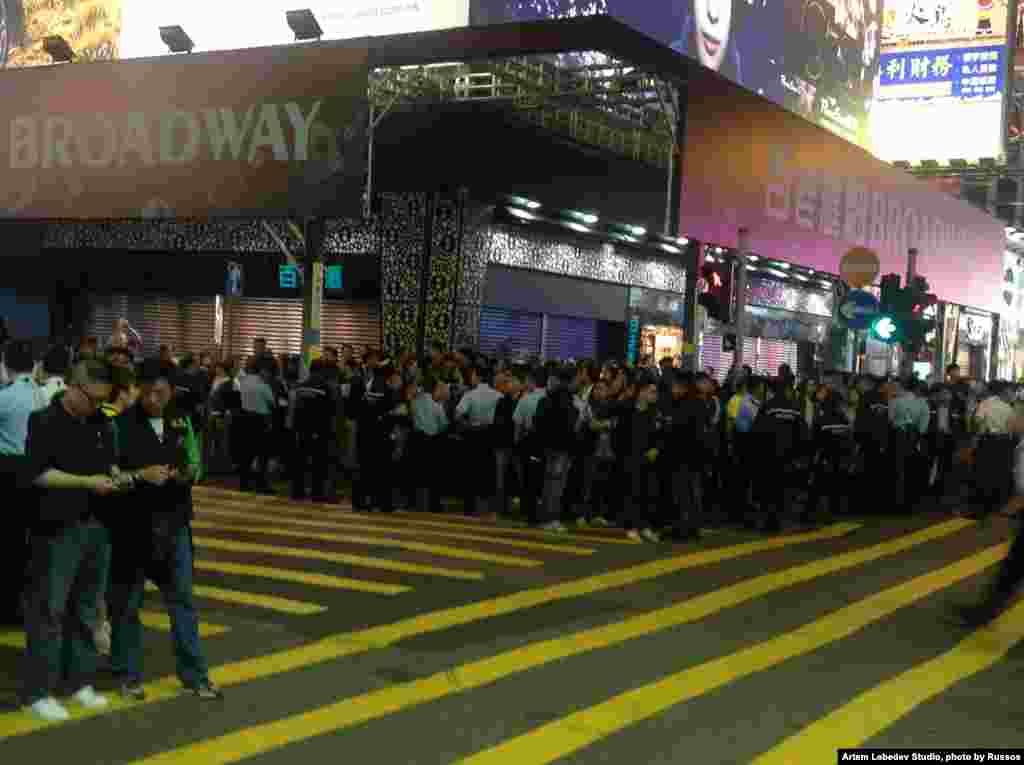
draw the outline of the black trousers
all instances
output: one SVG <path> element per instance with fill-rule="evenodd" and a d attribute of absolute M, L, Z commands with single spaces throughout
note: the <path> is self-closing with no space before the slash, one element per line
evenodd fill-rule
<path fill-rule="evenodd" d="M 5 509 L 0 515 L 0 537 L 2 541 L 0 559 L 0 624 L 11 625 L 21 623 L 22 598 L 25 588 L 29 552 L 28 533 L 29 522 L 35 509 L 31 490 L 23 488 L 21 478 L 25 461 L 23 457 L 0 455 L 0 496 L 4 497 Z"/>
<path fill-rule="evenodd" d="M 231 437 L 235 446 L 242 491 L 246 491 L 253 488 L 264 489 L 269 486 L 268 468 L 271 449 L 271 418 L 249 412 L 240 412 L 235 420 Z M 254 473 L 252 466 L 255 460 L 259 466 Z"/>
<path fill-rule="evenodd" d="M 1003 606 L 1012 598 L 1024 578 L 1024 530 L 1018 530 L 1007 556 L 1003 561 L 993 587 L 993 598 L 998 606 Z"/>
<path fill-rule="evenodd" d="M 520 449 L 523 481 L 521 501 L 521 507 L 528 523 L 537 524 L 540 520 L 540 511 L 539 506 L 541 493 L 544 485 L 546 464 L 544 455 L 533 449 Z"/>
<path fill-rule="evenodd" d="M 493 430 L 486 427 L 465 432 L 462 443 L 466 472 L 462 480 L 464 504 L 464 513 L 477 513 L 477 499 L 488 504 L 495 494 L 496 463 Z"/>
<path fill-rule="evenodd" d="M 423 433 L 415 431 L 410 436 L 408 462 L 416 492 L 416 509 L 421 512 L 442 513 L 442 498 L 444 493 L 446 473 L 445 467 L 448 462 L 450 443 L 446 435 L 429 436 Z"/>
<path fill-rule="evenodd" d="M 810 492 L 807 505 L 803 514 L 804 518 L 808 519 L 817 514 L 821 499 L 827 498 L 829 515 L 839 515 L 841 499 L 847 492 L 846 474 L 842 471 L 842 453 L 835 453 L 823 452 L 817 456 L 812 466 Z"/>
<path fill-rule="evenodd" d="M 357 435 L 357 450 L 359 469 L 353 488 L 353 506 L 357 509 L 365 510 L 374 508 L 387 512 L 394 511 L 393 490 L 395 479 L 392 462 L 392 442 L 387 434 L 383 432 L 379 424 L 360 422 Z"/>
<path fill-rule="evenodd" d="M 321 500 L 328 498 L 328 485 L 331 449 L 334 434 L 329 431 L 319 431 L 301 430 L 294 433 L 294 449 L 290 463 L 291 495 L 293 499 L 302 499 L 306 497 L 307 479 L 311 474 L 312 483 L 311 492 L 313 498 Z"/>

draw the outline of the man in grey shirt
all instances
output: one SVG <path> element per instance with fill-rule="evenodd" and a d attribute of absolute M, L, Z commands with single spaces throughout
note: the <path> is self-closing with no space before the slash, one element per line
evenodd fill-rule
<path fill-rule="evenodd" d="M 268 469 L 273 419 L 276 403 L 273 389 L 270 384 L 274 371 L 274 362 L 272 357 L 266 355 L 255 358 L 244 376 L 239 381 L 242 408 L 233 435 L 238 451 L 240 485 L 243 492 L 253 490 L 263 493 L 272 493 L 268 477 Z M 259 468 L 254 472 L 253 463 L 258 462 Z"/>

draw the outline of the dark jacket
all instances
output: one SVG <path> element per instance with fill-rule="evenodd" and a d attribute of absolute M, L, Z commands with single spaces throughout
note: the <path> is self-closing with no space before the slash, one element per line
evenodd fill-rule
<path fill-rule="evenodd" d="M 153 465 L 168 465 L 184 473 L 187 468 L 185 450 L 185 432 L 181 419 L 169 409 L 164 417 L 164 436 L 162 442 L 153 428 L 148 415 L 140 404 L 135 404 L 113 421 L 119 465 L 123 472 L 134 472 Z M 113 529 L 146 534 L 141 539 L 148 539 L 149 530 L 156 524 L 163 524 L 166 533 L 174 532 L 189 523 L 193 518 L 192 483 L 183 478 L 158 487 L 139 481 L 133 490 L 115 498 L 121 512 L 111 514 L 111 525 Z"/>
<path fill-rule="evenodd" d="M 646 463 L 646 454 L 649 450 L 660 446 L 656 407 L 652 405 L 642 412 L 633 401 L 632 405 L 621 413 L 614 437 L 614 448 L 616 455 L 627 463 Z"/>
<path fill-rule="evenodd" d="M 702 464 L 711 454 L 711 412 L 707 402 L 693 397 L 687 397 L 680 400 L 671 399 L 662 411 L 664 426 L 663 440 L 664 444 L 663 457 L 672 464 L 686 463 L 692 465 Z"/>
<path fill-rule="evenodd" d="M 577 446 L 579 411 L 575 405 L 572 392 L 567 387 L 559 387 L 549 393 L 539 402 L 535 418 L 535 426 L 540 444 L 545 448 L 560 452 L 574 452 Z"/>
<path fill-rule="evenodd" d="M 322 435 L 328 435 L 333 432 L 337 414 L 337 388 L 329 382 L 326 376 L 314 376 L 306 382 L 295 387 L 293 391 L 294 399 L 293 429 L 298 433 L 314 433 Z"/>
<path fill-rule="evenodd" d="M 496 408 L 493 429 L 495 447 L 499 449 L 512 449 L 515 445 L 515 425 L 512 419 L 519 400 L 505 394 L 499 401 Z"/>
<path fill-rule="evenodd" d="M 859 439 L 864 440 L 879 448 L 887 447 L 890 427 L 888 405 L 879 392 L 875 391 L 868 391 L 861 399 L 858 409 L 856 421 L 856 434 Z"/>
<path fill-rule="evenodd" d="M 815 418 L 813 435 L 815 452 L 819 455 L 830 458 L 837 459 L 849 453 L 852 442 L 852 428 L 845 413 L 837 406 L 827 404 L 817 408 Z"/>
<path fill-rule="evenodd" d="M 752 433 L 759 441 L 766 454 L 774 454 L 780 461 L 792 458 L 804 440 L 806 426 L 799 404 L 786 397 L 773 396 L 759 412 L 754 424 Z"/>

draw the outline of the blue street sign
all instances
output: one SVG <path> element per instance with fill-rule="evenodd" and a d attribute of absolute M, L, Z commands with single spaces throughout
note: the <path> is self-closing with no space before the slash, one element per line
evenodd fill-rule
<path fill-rule="evenodd" d="M 325 280 L 325 288 L 329 290 L 343 290 L 343 269 L 341 265 L 330 265 L 326 267 Z"/>
<path fill-rule="evenodd" d="M 839 310 L 840 315 L 850 329 L 858 330 L 869 329 L 872 319 L 877 315 L 879 308 L 879 301 L 872 293 L 862 290 L 850 290 Z"/>

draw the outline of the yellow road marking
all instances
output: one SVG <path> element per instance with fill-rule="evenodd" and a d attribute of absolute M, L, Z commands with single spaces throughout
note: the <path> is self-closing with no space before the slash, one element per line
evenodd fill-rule
<path fill-rule="evenodd" d="M 300 572 L 262 566 L 228 562 L 196 559 L 193 566 L 198 570 L 226 574 L 248 576 L 326 588 L 386 595 L 396 595 L 411 591 L 412 587 L 321 574 L 312 572 Z"/>
<path fill-rule="evenodd" d="M 607 647 L 688 622 L 695 621 L 765 594 L 877 559 L 937 537 L 919 532 L 904 538 L 748 580 L 659 610 L 601 627 L 542 641 L 440 672 L 423 679 L 344 699 L 325 707 L 163 753 L 136 763 L 194 762 L 206 765 L 224 765 L 290 744 L 393 714 L 403 709 L 490 684 L 549 663 Z M 1004 545 L 942 570 L 945 577 L 930 575 L 944 582 L 954 576 L 969 576 L 964 570 L 979 570 L 997 559 Z M 870 613 L 875 614 L 889 602 L 883 598 Z M 528 761 L 531 751 L 519 751 L 516 756 Z M 932 580 L 922 577 L 912 583 L 918 586 Z M 506 761 L 519 765 L 520 759 L 511 756 Z"/>
<path fill-rule="evenodd" d="M 208 504 L 204 502 L 197 507 L 197 515 L 243 519 L 306 528 L 335 529 L 341 528 L 362 531 L 370 531 L 401 535 L 411 535 L 452 539 L 506 546 L 529 550 L 560 553 L 582 557 L 593 555 L 596 550 L 572 545 L 561 545 L 510 539 L 492 535 L 427 530 L 402 526 L 374 525 L 359 522 L 360 518 L 352 513 L 336 520 L 316 520 L 278 515 L 264 515 L 243 510 L 221 509 L 225 507 L 237 507 L 233 504 Z"/>
<path fill-rule="evenodd" d="M 140 611 L 140 619 L 144 627 L 153 630 L 167 632 L 171 630 L 170 618 L 166 613 L 145 611 Z M 21 630 L 11 630 L 0 633 L 0 645 L 5 647 L 24 650 L 26 644 L 25 633 Z M 214 637 L 229 632 L 231 628 L 221 625 L 199 622 L 200 637 Z"/>
<path fill-rule="evenodd" d="M 683 571 L 799 544 L 842 537 L 860 528 L 860 524 L 843 523 L 801 534 L 783 536 L 676 556 L 546 587 L 527 590 L 496 598 L 419 615 L 388 624 L 333 636 L 293 648 L 217 667 L 211 671 L 211 678 L 221 686 L 228 687 L 387 647 L 401 641 L 517 612 L 542 605 L 611 590 Z M 49 725 L 21 712 L 0 713 L 0 740 L 41 730 Z M 918 532 L 905 538 L 916 540 L 901 549 L 955 533 L 974 523 L 965 519 L 956 519 Z M 148 705 L 178 696 L 178 681 L 173 675 L 146 684 Z M 101 712 L 77 708 L 71 711 L 74 720 L 92 716 Z M 113 710 L 140 704 L 111 700 Z"/>
<path fill-rule="evenodd" d="M 921 664 L 863 693 L 850 702 L 804 728 L 798 733 L 756 759 L 754 765 L 786 764 L 800 762 L 822 762 L 833 759 L 838 748 L 856 748 L 903 717 L 916 707 L 943 692 L 956 683 L 990 667 L 1005 657 L 1012 647 L 1024 638 L 1024 602 L 1009 610 L 986 628 L 974 632 L 950 651 Z"/>
<path fill-rule="evenodd" d="M 326 606 L 294 600 L 277 596 L 257 594 L 201 585 L 193 585 L 193 592 L 195 596 L 206 599 L 260 608 L 273 611 L 295 615 L 314 615 L 327 610 Z M 145 590 L 158 593 L 159 589 L 153 584 L 147 581 Z"/>
<path fill-rule="evenodd" d="M 607 535 L 595 533 L 589 534 L 574 530 L 568 535 L 527 528 L 501 525 L 496 523 L 474 521 L 466 518 L 461 522 L 454 520 L 456 514 L 410 513 L 397 513 L 393 515 L 403 523 L 414 526 L 448 529 L 477 529 L 491 533 L 500 533 L 553 541 L 559 540 L 576 540 L 593 544 L 640 545 L 644 543 L 612 535 L 620 532 L 610 531 Z M 236 503 L 239 507 L 270 509 L 311 517 L 323 517 L 325 513 L 357 518 L 369 521 L 374 519 L 375 515 L 354 512 L 348 502 L 344 505 L 300 503 L 283 498 L 258 495 L 249 495 L 217 489 L 215 494 L 205 490 L 195 494 L 196 501 L 201 504 L 205 502 Z M 441 520 L 423 520 L 432 518 Z"/>
<path fill-rule="evenodd" d="M 460 761 L 460 765 L 542 765 L 565 757 L 627 727 L 654 716 L 670 708 L 738 680 L 847 637 L 877 621 L 936 592 L 984 570 L 1005 556 L 1009 545 L 1001 544 L 950 565 L 887 589 L 789 632 L 733 653 L 674 674 L 639 688 L 618 695 L 600 704 L 571 714 Z M 819 762 L 819 760 L 783 760 L 788 763 Z M 831 758 L 837 745 L 833 739 Z"/>
<path fill-rule="evenodd" d="M 252 553 L 295 558 L 318 560 L 367 568 L 411 574 L 441 577 L 459 580 L 476 581 L 485 578 L 481 572 L 436 567 L 393 561 L 387 559 L 328 552 L 318 550 L 229 541 L 195 536 L 193 539 L 194 545 L 198 548 L 244 553 Z"/>
<path fill-rule="evenodd" d="M 445 557 L 491 563 L 512 567 L 533 568 L 544 564 L 540 561 L 514 556 L 505 556 L 446 546 L 434 545 L 392 538 L 334 534 L 289 529 L 277 527 L 234 525 L 228 525 L 216 522 L 194 521 L 191 526 L 200 529 L 247 533 L 346 544 L 387 547 Z"/>

